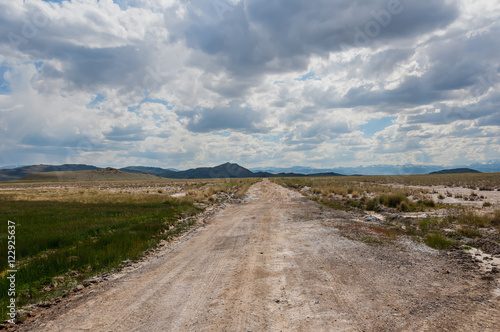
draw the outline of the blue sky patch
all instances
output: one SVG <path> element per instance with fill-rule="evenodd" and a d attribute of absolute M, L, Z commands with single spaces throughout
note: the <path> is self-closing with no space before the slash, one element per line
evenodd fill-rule
<path fill-rule="evenodd" d="M 280 139 L 283 138 L 283 135 L 281 134 L 277 135 L 251 135 L 255 138 L 258 138 L 260 141 L 265 142 L 279 143 Z"/>
<path fill-rule="evenodd" d="M 173 110 L 173 105 L 169 105 L 169 102 L 161 99 L 146 98 L 142 100 L 141 100 L 139 104 L 137 105 L 131 106 L 127 108 L 128 112 L 132 112 L 138 114 L 138 112 L 137 112 L 141 105 L 145 103 L 155 103 L 165 105 L 167 109 L 171 110 L 172 108 Z"/>
<path fill-rule="evenodd" d="M 38 62 L 34 62 L 34 64 L 37 70 L 40 72 L 40 70 L 44 62 L 42 61 L 36 61 Z"/>
<path fill-rule="evenodd" d="M 140 103 L 141 104 L 149 102 L 150 103 L 154 103 L 161 104 L 167 106 L 167 109 L 172 109 L 173 107 L 174 106 L 169 106 L 169 102 L 161 99 L 144 98 Z"/>
<path fill-rule="evenodd" d="M 220 132 L 215 132 L 212 134 L 224 137 L 229 137 L 231 134 L 227 131 L 218 131 Z"/>
<path fill-rule="evenodd" d="M 106 99 L 101 93 L 97 94 L 94 100 L 93 100 L 85 106 L 89 109 L 99 109 L 101 108 L 97 106 L 98 104 Z"/>
<path fill-rule="evenodd" d="M 364 136 L 370 138 L 368 137 L 373 137 L 376 133 L 381 131 L 387 127 L 392 125 L 393 123 L 397 118 L 398 117 L 385 117 L 383 118 L 377 119 L 373 119 L 369 120 L 366 124 L 360 126 L 357 128 L 363 132 L 364 132 Z"/>
<path fill-rule="evenodd" d="M 305 81 L 311 79 L 315 79 L 315 73 L 313 72 L 308 72 L 308 73 L 304 75 L 299 78 L 295 79 L 297 81 Z"/>
<path fill-rule="evenodd" d="M 8 94 L 11 92 L 11 88 L 9 82 L 8 82 L 4 79 L 4 75 L 5 73 L 9 68 L 5 66 L 0 66 L 0 94 Z"/>

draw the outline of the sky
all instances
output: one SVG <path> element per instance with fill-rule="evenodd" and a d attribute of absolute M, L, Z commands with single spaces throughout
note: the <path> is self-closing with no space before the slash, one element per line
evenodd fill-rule
<path fill-rule="evenodd" d="M 371 0 L 74 0 L 68 1 L 0 0 L 0 165 L 14 165 L 79 163 L 115 167 L 131 165 L 184 168 L 216 165 L 230 161 L 248 167 L 301 165 L 321 168 L 381 164 L 416 164 L 461 165 L 500 159 L 500 2 L 488 0 Z"/>

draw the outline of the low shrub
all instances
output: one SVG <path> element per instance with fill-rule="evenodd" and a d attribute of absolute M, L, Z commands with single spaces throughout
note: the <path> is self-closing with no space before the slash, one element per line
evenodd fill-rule
<path fill-rule="evenodd" d="M 398 210 L 402 212 L 407 212 L 411 210 L 411 206 L 409 202 L 407 201 L 403 201 L 398 204 L 397 209 Z"/>
<path fill-rule="evenodd" d="M 466 237 L 471 238 L 482 237 L 482 235 L 478 230 L 471 228 L 466 227 L 464 228 L 460 228 L 458 231 L 459 234 Z"/>
<path fill-rule="evenodd" d="M 436 203 L 431 199 L 421 199 L 423 200 L 419 200 L 418 203 L 419 205 L 427 207 L 436 207 Z"/>
<path fill-rule="evenodd" d="M 422 232 L 426 233 L 432 230 L 435 230 L 440 228 L 440 223 L 438 219 L 432 218 L 434 219 L 426 219 L 420 220 L 419 224 L 419 228 Z"/>
<path fill-rule="evenodd" d="M 440 233 L 432 233 L 427 235 L 424 241 L 429 247 L 436 249 L 443 250 L 448 248 L 457 244 L 457 242 L 453 240 L 449 239 L 444 235 Z"/>
<path fill-rule="evenodd" d="M 379 210 L 378 206 L 379 208 L 380 203 L 378 198 L 371 198 L 373 199 L 368 199 L 365 204 L 365 209 L 369 211 L 377 211 Z"/>
<path fill-rule="evenodd" d="M 320 198 L 314 199 L 313 197 L 313 199 L 326 206 L 336 210 L 342 210 L 347 211 L 348 209 L 344 206 L 340 200 L 334 199 L 324 198 Z"/>
<path fill-rule="evenodd" d="M 457 216 L 457 220 L 456 221 L 461 224 L 463 224 L 480 227 L 485 227 L 489 225 L 491 223 L 490 216 L 486 215 L 480 215 L 471 211 L 469 211 Z"/>
<path fill-rule="evenodd" d="M 404 195 L 400 193 L 392 193 L 388 195 L 381 195 L 380 198 L 381 204 L 382 204 L 388 207 L 397 208 L 400 203 L 404 201 L 408 202 L 408 198 Z"/>
<path fill-rule="evenodd" d="M 494 226 L 500 226 L 500 210 L 497 210 L 491 217 L 490 223 Z"/>

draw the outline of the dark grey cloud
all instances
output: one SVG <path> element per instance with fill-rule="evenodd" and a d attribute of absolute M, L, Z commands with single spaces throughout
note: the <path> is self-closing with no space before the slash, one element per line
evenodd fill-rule
<path fill-rule="evenodd" d="M 381 18 L 382 12 L 389 12 L 387 7 L 394 0 L 377 0 L 372 2 L 344 0 L 314 0 L 310 1 L 294 0 L 278 0 L 274 1 L 256 0 L 241 1 L 224 12 L 224 16 L 220 17 L 210 1 L 191 1 L 192 5 L 188 18 L 188 23 L 183 29 L 188 46 L 213 56 L 213 61 L 237 76 L 260 75 L 264 73 L 281 72 L 293 70 L 305 70 L 311 55 L 324 55 L 341 50 L 339 45 L 343 43 L 355 46 L 357 28 L 365 30 L 366 25 L 379 19 L 380 32 L 376 37 L 370 38 L 381 42 L 399 38 L 410 38 L 448 25 L 458 16 L 458 10 L 454 4 L 427 0 L 417 2 L 401 1 L 396 14 L 389 14 L 384 22 Z"/>
<path fill-rule="evenodd" d="M 150 56 L 142 49 L 130 46 L 91 49 L 69 45 L 60 45 L 53 48 L 50 53 L 45 54 L 46 59 L 58 59 L 62 61 L 63 67 L 59 69 L 49 63 L 43 64 L 40 70 L 40 74 L 34 78 L 34 84 L 42 91 L 48 88 L 46 85 L 53 79 L 63 78 L 69 84 L 68 88 L 81 90 L 96 91 L 105 87 L 127 86 L 131 89 L 137 86 L 143 86 L 145 90 L 152 87 L 158 87 L 158 83 L 152 80 L 147 84 L 143 84 L 143 78 L 148 75 L 147 67 Z"/>
<path fill-rule="evenodd" d="M 190 118 L 186 127 L 189 130 L 196 133 L 204 133 L 230 129 L 229 130 L 246 133 L 265 133 L 269 131 L 269 128 L 265 127 L 261 122 L 266 117 L 262 112 L 258 112 L 247 107 L 241 107 L 238 102 L 233 102 L 226 107 L 209 109 L 205 108 L 200 108 L 189 112 L 179 113 L 185 115 L 189 115 Z"/>
<path fill-rule="evenodd" d="M 479 125 L 477 126 L 495 126 L 500 127 L 500 112 L 498 111 L 499 107 L 498 109 L 497 107 L 497 111 L 493 113 L 478 120 L 477 124 Z"/>
<path fill-rule="evenodd" d="M 495 93 L 475 103 L 466 105 L 461 107 L 455 106 L 451 107 L 442 103 L 437 103 L 425 110 L 417 114 L 408 115 L 406 118 L 406 123 L 416 125 L 426 123 L 436 125 L 441 125 L 450 124 L 459 121 L 469 121 L 480 120 L 476 123 L 480 126 L 496 125 L 494 120 L 493 122 L 488 121 L 495 119 L 499 112 L 500 106 L 500 93 Z"/>
<path fill-rule="evenodd" d="M 359 65 L 354 65 L 351 71 L 351 75 L 356 75 L 356 71 L 361 67 L 363 71 L 363 76 L 369 78 L 384 78 L 395 70 L 399 63 L 405 61 L 414 54 L 414 49 L 389 49 L 379 52 L 375 53 L 371 58 L 366 61 L 359 60 Z"/>
<path fill-rule="evenodd" d="M 140 125 L 136 124 L 132 124 L 124 126 L 113 126 L 110 132 L 106 133 L 106 139 L 113 141 L 140 141 L 144 140 L 147 136 L 147 134 Z"/>
<path fill-rule="evenodd" d="M 399 132 L 403 132 L 418 131 L 422 129 L 422 126 L 420 125 L 405 125 L 403 126 L 398 126 L 398 130 Z"/>
<path fill-rule="evenodd" d="M 485 32 L 468 36 L 464 30 L 461 35 L 431 40 L 426 48 L 426 53 L 429 59 L 429 64 L 430 68 L 422 78 L 424 82 L 430 85 L 433 90 L 455 90 L 473 87 L 481 84 L 481 80 L 487 77 L 490 71 L 499 71 L 500 44 L 497 42 L 500 31 L 500 26 L 497 25 Z"/>
<path fill-rule="evenodd" d="M 130 38 L 124 30 L 109 13 L 100 12 L 90 5 L 80 12 L 71 12 L 72 17 L 55 17 L 64 9 L 58 4 L 51 3 L 52 10 L 33 2 L 14 7 L 19 11 L 14 15 L 9 15 L 13 8 L 4 3 L 0 4 L 0 34 L 7 38 L 0 38 L 0 48 L 8 52 L 22 54 L 25 60 L 41 63 L 40 73 L 32 79 L 33 86 L 43 92 L 51 92 L 52 79 L 64 80 L 66 90 L 98 91 L 105 88 L 120 88 L 125 92 L 137 89 L 152 90 L 158 88 L 163 82 L 155 78 L 156 58 L 158 40 Z M 81 4 L 74 4 L 75 8 L 82 8 Z M 69 3 L 63 6 L 71 7 Z"/>
<path fill-rule="evenodd" d="M 301 149 L 304 150 L 318 144 L 337 138 L 346 133 L 350 133 L 352 129 L 348 122 L 344 119 L 339 119 L 334 115 L 327 115 L 318 113 L 316 115 L 316 119 L 310 122 L 302 122 L 298 121 L 296 127 L 291 130 L 291 133 L 287 135 L 284 141 L 285 145 L 302 145 Z"/>
<path fill-rule="evenodd" d="M 19 141 L 24 145 L 40 147 L 65 147 L 63 146 L 71 147 L 75 147 L 79 145 L 79 143 L 86 139 L 81 135 L 76 135 L 71 137 L 67 137 L 63 138 L 57 135 L 58 134 L 49 135 L 41 133 L 28 133 Z"/>
<path fill-rule="evenodd" d="M 436 101 L 446 99 L 447 95 L 446 92 L 438 91 L 434 90 L 420 78 L 412 76 L 407 78 L 400 86 L 392 90 L 387 90 L 373 89 L 376 87 L 371 83 L 352 88 L 343 96 L 339 99 L 331 98 L 336 92 L 333 88 L 328 90 L 326 93 L 318 95 L 315 100 L 320 105 L 330 108 L 353 108 L 365 106 L 383 106 L 387 105 L 397 112 L 400 112 L 395 106 L 405 107 L 415 105 L 426 105 Z"/>
<path fill-rule="evenodd" d="M 402 107 L 426 105 L 446 100 L 459 99 L 465 97 L 480 97 L 499 83 L 500 57 L 500 45 L 497 41 L 500 33 L 500 26 L 496 26 L 480 34 L 469 36 L 462 34 L 431 39 L 423 48 L 428 62 L 423 64 L 427 67 L 421 76 L 412 75 L 404 77 L 404 81 L 396 88 L 391 90 L 381 89 L 374 89 L 374 85 L 370 83 L 350 89 L 344 96 L 336 97 L 336 91 L 332 88 L 322 94 L 318 94 L 313 98 L 317 104 L 326 107 L 393 106 L 398 105 Z M 374 77 L 389 73 L 396 69 L 398 62 L 403 61 L 413 54 L 413 50 L 390 49 L 376 54 L 366 61 L 358 64 L 353 63 L 351 73 L 360 79 Z M 485 113 L 480 110 L 467 116 L 472 118 Z M 363 75 L 356 74 L 360 67 Z M 451 116 L 456 113 L 446 110 Z M 489 105 L 495 107 L 498 105 Z"/>

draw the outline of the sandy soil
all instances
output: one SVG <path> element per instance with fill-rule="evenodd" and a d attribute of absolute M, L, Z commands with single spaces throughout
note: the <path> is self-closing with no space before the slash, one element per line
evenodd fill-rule
<path fill-rule="evenodd" d="M 336 224 L 349 222 L 351 217 L 348 213 L 322 209 L 299 194 L 265 180 L 251 187 L 243 203 L 229 205 L 209 218 L 208 223 L 159 253 L 152 259 L 133 271 L 114 276 L 108 281 L 89 287 L 48 309 L 41 309 L 16 329 L 26 331 L 335 331 L 497 331 L 500 324 L 500 295 L 496 277 L 484 276 L 469 254 L 461 252 L 441 253 L 423 248 L 418 244 L 373 246 L 341 236 Z"/>
<path fill-rule="evenodd" d="M 430 197 L 436 202 L 440 202 L 445 204 L 475 207 L 482 207 L 485 202 L 489 202 L 498 208 L 500 205 L 500 191 L 496 190 L 489 191 L 479 190 L 473 190 L 462 187 L 434 186 L 406 186 L 398 184 L 390 184 L 389 186 L 397 188 L 405 188 L 426 190 L 431 192 Z M 465 200 L 464 198 L 470 197 L 471 193 L 476 194 L 475 200 Z M 441 200 L 438 198 L 441 193 L 445 198 Z M 451 197 L 447 197 L 447 193 L 452 193 Z M 460 198 L 455 198 L 456 194 L 460 196 Z M 478 198 L 481 196 L 485 198 Z"/>

